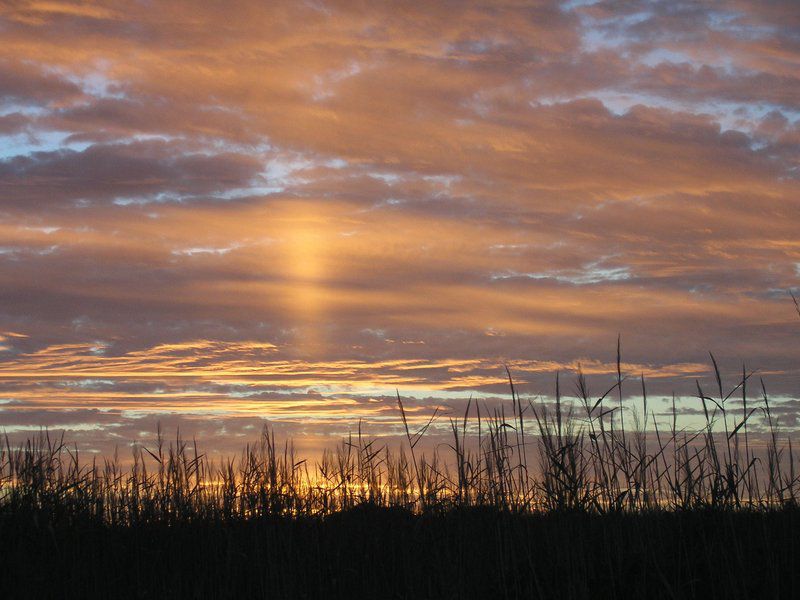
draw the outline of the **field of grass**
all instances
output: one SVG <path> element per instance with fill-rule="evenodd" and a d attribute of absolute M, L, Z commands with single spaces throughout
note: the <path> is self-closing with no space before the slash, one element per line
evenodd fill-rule
<path fill-rule="evenodd" d="M 553 402 L 521 400 L 509 373 L 510 401 L 504 409 L 470 402 L 458 419 L 435 415 L 426 423 L 413 422 L 398 396 L 398 410 L 405 432 L 405 444 L 394 451 L 359 431 L 313 464 L 296 456 L 289 442 L 279 444 L 268 430 L 237 457 L 217 463 L 181 439 L 134 446 L 132 464 L 84 462 L 75 449 L 45 432 L 21 445 L 6 440 L 0 462 L 0 598 L 736 598 L 794 598 L 800 595 L 798 542 L 800 485 L 791 440 L 779 431 L 764 384 L 752 398 L 753 379 L 746 371 L 735 385 L 726 389 L 712 356 L 716 382 L 714 394 L 697 387 L 697 402 L 703 407 L 704 425 L 696 430 L 679 429 L 674 405 L 670 426 L 660 426 L 648 406 L 645 381 L 636 413 L 627 407 L 619 358 L 614 385 L 599 397 L 590 396 L 583 376 L 578 376 L 573 397 L 564 399 L 558 379 Z M 451 441 L 431 454 L 422 452 L 421 439 L 432 427 L 449 427 Z"/>
<path fill-rule="evenodd" d="M 524 515 L 491 509 L 461 508 L 438 514 L 414 514 L 409 511 L 364 505 L 326 517 L 260 517 L 249 521 L 201 519 L 172 524 L 154 523 L 131 527 L 85 522 L 67 526 L 5 517 L 2 532 L 4 547 L 0 564 L 0 595 L 4 598 L 608 598 L 796 598 L 799 587 L 797 550 L 800 521 L 796 510 L 734 513 L 702 510 L 648 514 L 564 514 Z"/>

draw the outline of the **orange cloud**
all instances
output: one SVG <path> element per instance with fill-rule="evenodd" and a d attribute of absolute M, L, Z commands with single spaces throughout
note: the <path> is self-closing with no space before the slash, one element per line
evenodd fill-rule
<path fill-rule="evenodd" d="M 800 125 L 797 12 L 792 2 L 691 4 L 583 3 L 285 1 L 221 3 L 178 0 L 141 5 L 112 0 L 7 2 L 0 6 L 0 306 L 0 423 L 4 425 L 80 424 L 83 437 L 133 434 L 144 413 L 223 420 L 201 430 L 219 438 L 227 423 L 242 435 L 264 415 L 276 415 L 309 438 L 362 417 L 392 424 L 390 391 L 399 388 L 419 399 L 419 415 L 440 401 L 504 392 L 503 364 L 508 364 L 529 394 L 549 395 L 554 371 L 582 369 L 604 384 L 614 375 L 616 338 L 622 336 L 626 372 L 652 380 L 657 394 L 687 394 L 693 377 L 705 377 L 708 350 L 718 358 L 727 380 L 739 376 L 742 361 L 768 375 L 771 387 L 789 403 L 797 396 L 798 324 L 786 291 L 800 291 L 798 184 Z M 107 429 L 93 434 L 92 419 Z"/>

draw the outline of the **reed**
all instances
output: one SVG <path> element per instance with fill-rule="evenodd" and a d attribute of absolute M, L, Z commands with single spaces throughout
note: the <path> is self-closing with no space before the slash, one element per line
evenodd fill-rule
<path fill-rule="evenodd" d="M 592 396 L 584 373 L 576 374 L 573 398 L 565 400 L 559 375 L 555 376 L 554 402 L 521 398 L 509 370 L 510 404 L 492 407 L 470 399 L 462 416 L 448 418 L 451 441 L 427 453 L 420 451 L 422 436 L 440 425 L 438 409 L 415 431 L 399 394 L 397 401 L 406 443 L 394 450 L 363 432 L 363 426 L 313 464 L 297 456 L 291 441 L 278 442 L 266 426 L 257 442 L 245 446 L 240 455 L 215 462 L 178 434 L 168 442 L 159 428 L 153 446 L 133 445 L 131 466 L 123 468 L 117 456 L 87 462 L 64 438 L 45 431 L 17 446 L 7 437 L 0 455 L 0 513 L 36 513 L 50 520 L 93 520 L 115 525 L 133 526 L 157 522 L 188 522 L 199 519 L 228 521 L 271 516 L 322 516 L 364 505 L 404 508 L 421 514 L 459 508 L 487 507 L 519 513 L 560 512 L 611 513 L 698 509 L 765 510 L 797 505 L 800 487 L 792 441 L 781 432 L 763 381 L 759 398 L 748 398 L 748 382 L 752 375 L 743 369 L 741 378 L 727 389 L 715 358 L 711 356 L 716 390 L 711 395 L 697 382 L 697 400 L 703 410 L 703 426 L 693 431 L 678 427 L 674 400 L 670 428 L 659 427 L 655 412 L 648 410 L 646 381 L 640 377 L 641 413 L 624 406 L 635 403 L 621 394 L 625 380 L 619 356 L 616 382 L 600 396 Z M 757 452 L 748 424 L 760 416 L 765 430 L 766 447 Z M 622 414 L 630 409 L 634 426 L 626 430 Z M 741 400 L 741 412 L 735 412 L 729 403 L 736 393 Z"/>
<path fill-rule="evenodd" d="M 800 483 L 791 440 L 780 427 L 763 380 L 756 398 L 748 371 L 728 387 L 713 355 L 714 393 L 696 384 L 703 420 L 698 428 L 679 427 L 675 397 L 666 427 L 649 405 L 646 379 L 638 377 L 639 400 L 623 394 L 626 378 L 618 351 L 616 380 L 601 395 L 592 394 L 588 378 L 579 370 L 570 394 L 557 374 L 552 401 L 521 398 L 512 373 L 507 369 L 510 401 L 494 406 L 470 398 L 462 415 L 434 413 L 415 422 L 398 393 L 397 402 L 404 443 L 397 447 L 366 434 L 360 421 L 356 430 L 313 462 L 298 456 L 290 440 L 279 441 L 268 427 L 237 456 L 214 460 L 178 433 L 169 440 L 159 428 L 152 444 L 133 444 L 131 460 L 86 458 L 60 436 L 46 430 L 18 445 L 6 437 L 0 455 L 0 597 L 17 598 L 520 598 L 793 598 L 800 587 L 798 553 Z M 449 443 L 421 444 L 432 431 L 450 436 Z"/>

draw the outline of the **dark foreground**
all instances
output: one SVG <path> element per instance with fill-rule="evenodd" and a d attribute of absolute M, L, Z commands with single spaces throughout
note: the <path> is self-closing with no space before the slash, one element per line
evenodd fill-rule
<path fill-rule="evenodd" d="M 799 514 L 797 510 L 750 512 L 714 511 L 590 516 L 578 514 L 516 515 L 485 509 L 462 509 L 445 514 L 416 516 L 402 509 L 361 507 L 321 519 L 277 517 L 231 523 L 207 522 L 115 528 L 96 524 L 53 526 L 32 515 L 5 515 L 0 518 L 0 598 L 12 598 L 473 598 L 796 598 L 800 596 Z"/>

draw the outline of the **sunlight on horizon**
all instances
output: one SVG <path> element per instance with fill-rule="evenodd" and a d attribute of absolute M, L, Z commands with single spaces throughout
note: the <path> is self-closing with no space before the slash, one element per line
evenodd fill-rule
<path fill-rule="evenodd" d="M 42 425 L 65 428 L 85 447 L 108 448 L 159 421 L 208 437 L 208 444 L 224 446 L 266 421 L 280 421 L 287 435 L 332 437 L 366 422 L 378 435 L 396 426 L 395 391 L 409 396 L 411 413 L 422 418 L 441 405 L 457 413 L 465 398 L 510 402 L 504 367 L 508 365 L 525 397 L 552 400 L 557 371 L 565 378 L 563 394 L 575 396 L 574 374 L 582 368 L 595 395 L 614 384 L 617 338 L 621 338 L 626 416 L 637 406 L 642 374 L 655 406 L 668 406 L 673 394 L 685 401 L 686 419 L 697 419 L 696 384 L 716 389 L 711 352 L 727 386 L 752 369 L 764 382 L 786 430 L 800 428 L 800 322 L 789 292 L 800 294 L 800 176 L 800 82 L 797 11 L 791 2 L 640 3 L 562 2 L 351 3 L 347 1 L 206 3 L 181 0 L 126 6 L 115 1 L 5 2 L 0 11 L 0 427 L 23 432 Z"/>

